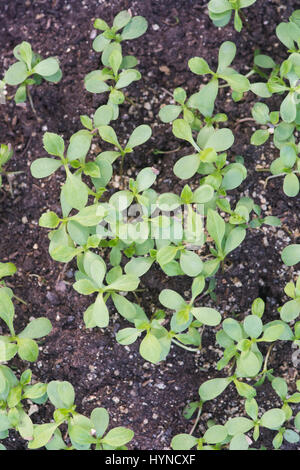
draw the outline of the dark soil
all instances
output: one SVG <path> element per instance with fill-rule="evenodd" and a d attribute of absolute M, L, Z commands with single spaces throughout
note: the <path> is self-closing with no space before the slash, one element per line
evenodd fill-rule
<path fill-rule="evenodd" d="M 82 314 L 91 301 L 72 290 L 72 279 L 75 265 L 70 263 L 66 270 L 49 256 L 47 230 L 38 227 L 39 216 L 47 209 L 59 211 L 59 189 L 64 174 L 58 174 L 45 180 L 33 180 L 28 167 L 34 159 L 46 155 L 42 145 L 43 133 L 47 130 L 62 135 L 66 140 L 81 127 L 79 116 L 83 114 L 91 115 L 104 99 L 84 91 L 83 82 L 84 75 L 98 67 L 100 57 L 91 48 L 94 18 L 100 17 L 110 22 L 117 12 L 130 7 L 133 14 L 143 15 L 149 21 L 149 28 L 144 37 L 126 44 L 126 51 L 138 57 L 142 80 L 128 87 L 128 97 L 136 104 L 124 103 L 116 132 L 122 138 L 127 138 L 133 128 L 143 123 L 151 124 L 153 131 L 152 138 L 126 161 L 127 176 L 131 176 L 145 166 L 155 166 L 160 172 L 155 189 L 160 192 L 179 191 L 183 184 L 174 177 L 171 169 L 178 157 L 185 154 L 185 147 L 174 153 L 154 154 L 155 148 L 163 151 L 176 150 L 179 144 L 171 132 L 171 126 L 160 123 L 157 115 L 161 105 L 170 103 L 170 92 L 180 85 L 190 94 L 196 91 L 200 81 L 187 67 L 188 58 L 202 55 L 214 67 L 217 63 L 219 45 L 226 40 L 234 41 L 239 48 L 234 67 L 244 74 L 251 68 L 254 50 L 259 47 L 263 53 L 269 53 L 278 61 L 286 53 L 274 34 L 276 25 L 287 18 L 297 6 L 297 1 L 258 0 L 255 7 L 248 9 L 248 28 L 238 35 L 231 24 L 218 31 L 207 17 L 206 1 L 180 0 L 148 0 L 138 1 L 116 0 L 15 0 L 11 2 L 0 0 L 1 71 L 5 70 L 15 61 L 11 50 L 24 39 L 31 42 L 34 50 L 45 56 L 59 56 L 64 77 L 58 85 L 44 83 L 33 91 L 33 99 L 41 122 L 37 122 L 29 105 L 17 107 L 11 99 L 0 108 L 0 142 L 13 144 L 15 153 L 8 169 L 25 171 L 12 180 L 13 198 L 6 183 L 1 191 L 0 210 L 1 230 L 0 261 L 13 261 L 19 270 L 9 283 L 17 295 L 27 302 L 27 306 L 17 303 L 16 329 L 21 331 L 30 317 L 47 316 L 54 326 L 51 334 L 42 342 L 38 363 L 28 364 L 15 360 L 13 364 L 18 372 L 30 366 L 36 380 L 48 382 L 52 380 L 69 380 L 75 387 L 77 410 L 88 415 L 95 406 L 104 406 L 109 410 L 113 424 L 131 427 L 135 433 L 130 449 L 169 449 L 172 437 L 181 432 L 188 432 L 193 424 L 182 417 L 182 410 L 187 403 L 198 399 L 198 387 L 203 381 L 220 375 L 215 368 L 220 351 L 214 347 L 214 336 L 204 332 L 202 353 L 197 356 L 174 346 L 165 362 L 155 365 L 145 362 L 138 353 L 138 344 L 125 348 L 117 344 L 114 333 L 125 324 L 109 305 L 113 317 L 107 330 L 85 330 Z M 250 93 L 238 104 L 234 103 L 224 89 L 218 100 L 217 111 L 228 113 L 228 126 L 236 131 L 234 153 L 244 156 L 249 175 L 241 188 L 232 192 L 232 199 L 249 194 L 263 208 L 263 214 L 279 216 L 283 224 L 281 228 L 266 228 L 251 231 L 242 246 L 231 255 L 228 269 L 218 275 L 218 309 L 224 315 L 242 315 L 250 310 L 252 301 L 259 296 L 267 301 L 266 321 L 278 318 L 277 308 L 285 301 L 283 288 L 297 273 L 282 265 L 280 254 L 285 245 L 299 241 L 300 198 L 289 199 L 283 193 L 281 179 L 272 180 L 264 190 L 263 182 L 267 174 L 254 171 L 257 164 L 268 166 L 278 152 L 270 145 L 258 149 L 248 144 L 253 130 L 251 122 L 238 123 L 239 119 L 249 116 L 256 97 Z M 174 288 L 184 295 L 190 289 L 190 279 L 185 277 L 167 279 L 159 269 L 154 269 L 142 278 L 142 287 L 146 290 L 141 301 L 147 312 L 157 304 L 159 292 L 165 287 Z M 232 389 L 229 394 L 207 405 L 198 430 L 202 432 L 207 419 L 213 417 L 218 424 L 243 411 L 242 402 Z M 293 385 L 300 374 L 292 365 L 290 344 L 282 343 L 272 352 L 270 365 Z M 266 384 L 257 395 L 262 407 L 275 406 L 276 397 Z M 35 424 L 52 420 L 53 406 L 40 406 L 33 418 Z M 26 442 L 13 433 L 5 443 L 8 449 L 26 449 Z M 99 154 L 102 143 L 95 141 L 92 156 Z M 268 446 L 272 437 L 265 433 L 260 441 Z M 202 302 L 213 305 L 212 300 L 207 296 Z M 276 110 L 276 100 L 269 107 Z"/>

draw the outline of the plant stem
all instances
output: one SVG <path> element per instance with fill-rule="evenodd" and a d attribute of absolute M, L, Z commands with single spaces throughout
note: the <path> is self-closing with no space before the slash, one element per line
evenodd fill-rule
<path fill-rule="evenodd" d="M 191 352 L 196 353 L 200 351 L 200 348 L 191 348 L 187 346 L 184 345 L 178 341 L 176 339 L 172 338 L 172 342 L 178 346 L 186 350 Z"/>
<path fill-rule="evenodd" d="M 202 405 L 201 405 L 198 410 L 197 416 L 194 423 L 192 428 L 190 432 L 189 433 L 190 435 L 194 435 L 193 434 L 197 426 L 198 425 L 202 410 Z"/>
<path fill-rule="evenodd" d="M 37 119 L 38 119 L 37 113 L 33 103 L 32 95 L 31 94 L 30 89 L 31 88 L 27 87 L 27 92 L 31 108 L 32 108 L 32 110 L 34 113 Z"/>

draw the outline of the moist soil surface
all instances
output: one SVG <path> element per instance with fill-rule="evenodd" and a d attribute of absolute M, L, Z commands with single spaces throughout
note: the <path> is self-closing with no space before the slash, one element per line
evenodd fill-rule
<path fill-rule="evenodd" d="M 45 180 L 34 180 L 28 167 L 37 157 L 47 156 L 41 141 L 45 131 L 58 133 L 68 140 L 72 134 L 81 129 L 80 114 L 91 115 L 106 98 L 86 92 L 83 85 L 84 76 L 99 66 L 99 55 L 91 48 L 96 32 L 92 26 L 96 17 L 111 23 L 115 14 L 124 9 L 145 17 L 149 24 L 148 32 L 140 38 L 126 43 L 124 52 L 138 57 L 142 79 L 128 87 L 126 94 L 129 99 L 121 106 L 121 116 L 114 126 L 121 141 L 126 139 L 135 127 L 143 123 L 151 125 L 153 132 L 152 138 L 125 161 L 125 173 L 129 178 L 146 166 L 154 166 L 159 172 L 155 188 L 159 192 L 174 191 L 179 193 L 184 184 L 173 175 L 172 168 L 176 160 L 188 151 L 184 144 L 173 136 L 170 125 L 161 123 L 158 117 L 159 107 L 172 102 L 171 94 L 174 88 L 181 86 L 190 94 L 195 92 L 203 81 L 189 71 L 187 64 L 189 58 L 196 56 L 205 57 L 213 68 L 217 65 L 218 49 L 223 41 L 230 40 L 236 43 L 238 51 L 234 64 L 235 69 L 244 74 L 251 69 L 255 48 L 271 55 L 277 62 L 285 56 L 285 50 L 274 34 L 276 25 L 289 17 L 297 5 L 296 1 L 258 0 L 254 7 L 247 9 L 247 27 L 238 35 L 231 24 L 222 29 L 216 28 L 207 16 L 206 1 L 180 0 L 149 0 L 137 1 L 115 0 L 15 0 L 11 2 L 0 0 L 0 15 L 1 71 L 6 70 L 14 61 L 12 49 L 23 40 L 29 41 L 35 51 L 44 56 L 58 56 L 64 76 L 59 84 L 44 83 L 31 91 L 40 121 L 36 120 L 29 104 L 16 106 L 12 98 L 0 106 L 0 143 L 12 143 L 15 152 L 7 170 L 24 171 L 10 180 L 11 190 L 6 178 L 0 194 L 0 213 L 1 229 L 0 260 L 14 262 L 19 270 L 7 283 L 27 305 L 16 302 L 16 331 L 20 331 L 31 317 L 46 316 L 52 321 L 53 330 L 41 343 L 38 362 L 31 364 L 15 359 L 11 363 L 18 374 L 30 366 L 36 381 L 66 380 L 72 383 L 76 392 L 77 411 L 87 415 L 97 406 L 106 407 L 111 417 L 111 425 L 129 426 L 136 433 L 129 449 L 170 449 L 171 438 L 180 432 L 189 432 L 193 424 L 182 416 L 183 407 L 189 402 L 198 400 L 198 386 L 207 379 L 222 376 L 215 368 L 221 352 L 214 344 L 214 334 L 204 329 L 202 351 L 197 355 L 174 346 L 165 362 L 154 365 L 142 359 L 138 351 L 138 342 L 125 348 L 116 342 L 115 335 L 119 328 L 129 326 L 115 311 L 110 303 L 111 320 L 108 328 L 88 330 L 84 327 L 83 314 L 91 299 L 77 294 L 72 287 L 75 262 L 65 266 L 52 260 L 48 252 L 48 233 L 37 224 L 41 214 L 48 209 L 59 213 L 59 190 L 64 174 L 59 172 Z M 201 299 L 202 305 L 213 306 L 225 317 L 233 314 L 240 318 L 250 311 L 252 300 L 261 296 L 266 302 L 265 321 L 278 319 L 278 308 L 286 299 L 283 292 L 284 285 L 295 277 L 298 270 L 284 267 L 279 254 L 286 245 L 299 242 L 299 198 L 288 198 L 283 194 L 281 178 L 273 179 L 264 187 L 268 173 L 254 171 L 257 165 L 267 167 L 279 152 L 270 144 L 257 148 L 249 144 L 254 122 L 239 120 L 251 117 L 250 110 L 257 99 L 250 91 L 241 102 L 235 104 L 224 87 L 218 98 L 216 111 L 228 114 L 228 125 L 235 133 L 235 143 L 229 159 L 239 154 L 244 157 L 249 175 L 240 188 L 230 192 L 231 201 L 242 196 L 250 196 L 261 206 L 263 215 L 274 215 L 281 219 L 282 227 L 265 227 L 249 231 L 244 242 L 229 258 L 225 271 L 217 275 L 217 306 L 208 295 Z M 139 300 L 147 313 L 159 306 L 158 295 L 163 288 L 175 289 L 188 299 L 191 280 L 184 276 L 169 279 L 159 268 L 153 268 L 140 282 L 144 290 Z M 230 417 L 243 414 L 243 402 L 233 388 L 227 393 L 206 404 L 195 435 L 204 431 L 207 420 L 212 418 L 220 425 Z M 268 362 L 277 374 L 287 379 L 293 393 L 299 373 L 291 362 L 291 345 L 281 341 L 273 350 Z M 257 399 L 263 410 L 276 406 L 278 399 L 267 382 L 259 389 Z M 50 422 L 54 408 L 50 404 L 41 406 L 32 416 L 34 423 Z M 11 450 L 27 449 L 26 442 L 12 431 L 10 437 L 3 442 Z M 270 446 L 274 434 L 265 432 L 254 446 Z M 107 147 L 95 138 L 91 154 L 92 158 Z M 279 109 L 277 99 L 267 101 L 271 110 Z M 8 87 L 8 99 L 14 90 Z"/>

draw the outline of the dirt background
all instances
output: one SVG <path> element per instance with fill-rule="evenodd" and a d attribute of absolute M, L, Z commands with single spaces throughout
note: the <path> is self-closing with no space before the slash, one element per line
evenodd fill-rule
<path fill-rule="evenodd" d="M 0 261 L 11 261 L 17 265 L 18 272 L 9 282 L 16 294 L 27 302 L 27 306 L 16 303 L 16 330 L 20 331 L 31 317 L 47 316 L 54 326 L 51 334 L 42 342 L 38 362 L 34 364 L 12 361 L 17 373 L 30 366 L 37 381 L 69 380 L 75 388 L 77 411 L 88 415 L 95 406 L 106 406 L 111 416 L 111 424 L 129 426 L 136 433 L 129 449 L 169 449 L 172 437 L 181 432 L 188 432 L 193 424 L 183 419 L 182 412 L 187 402 L 198 400 L 198 387 L 203 381 L 220 375 L 214 367 L 221 353 L 214 345 L 214 335 L 205 330 L 201 355 L 195 355 L 173 346 L 166 361 L 156 366 L 146 362 L 138 354 L 138 343 L 124 348 L 115 342 L 115 332 L 126 325 L 110 304 L 111 322 L 107 329 L 85 330 L 82 315 L 91 299 L 76 294 L 71 285 L 75 266 L 72 262 L 63 273 L 63 265 L 53 261 L 49 256 L 47 230 L 38 227 L 39 216 L 47 209 L 59 211 L 59 188 L 64 176 L 58 172 L 46 180 L 33 180 L 28 167 L 34 159 L 47 155 L 42 145 L 43 134 L 46 130 L 62 135 L 66 140 L 81 127 L 79 116 L 83 114 L 91 115 L 103 101 L 104 97 L 86 92 L 83 86 L 84 75 L 99 66 L 99 55 L 92 50 L 93 20 L 99 16 L 110 23 L 118 11 L 130 8 L 132 13 L 142 15 L 148 20 L 149 28 L 144 36 L 125 45 L 124 52 L 137 56 L 142 79 L 128 87 L 127 95 L 135 104 L 125 103 L 121 109 L 121 117 L 115 127 L 122 142 L 138 124 L 147 123 L 152 126 L 153 134 L 150 140 L 127 159 L 125 168 L 128 176 L 133 175 L 145 166 L 153 166 L 160 171 L 155 188 L 159 192 L 180 191 L 182 184 L 173 175 L 171 169 L 177 159 L 187 150 L 171 133 L 171 126 L 160 122 L 157 116 L 161 105 L 171 103 L 170 91 L 181 85 L 189 94 L 196 91 L 201 82 L 186 66 L 190 57 L 199 56 L 206 58 L 212 67 L 216 67 L 219 47 L 224 40 L 234 41 L 239 49 L 233 66 L 242 73 L 250 71 L 255 48 L 270 54 L 278 61 L 286 55 L 275 35 L 276 24 L 289 18 L 298 1 L 258 1 L 254 7 L 247 9 L 247 26 L 240 35 L 234 31 L 232 23 L 222 29 L 216 29 L 207 16 L 206 1 L 178 0 L 155 1 L 97 0 L 16 0 L 9 2 L 0 0 L 0 35 L 1 51 L 0 68 L 3 74 L 14 61 L 12 49 L 23 40 L 30 41 L 34 51 L 46 56 L 58 56 L 63 70 L 63 80 L 56 85 L 45 82 L 33 90 L 33 99 L 41 122 L 37 122 L 29 106 L 16 106 L 12 99 L 0 107 L 0 143 L 12 143 L 15 153 L 7 170 L 25 171 L 12 180 L 13 198 L 6 181 L 0 193 L 0 218 L 1 228 Z M 235 131 L 235 144 L 229 158 L 243 154 L 249 177 L 238 190 L 231 192 L 232 199 L 246 195 L 254 198 L 265 214 L 279 216 L 283 227 L 249 231 L 245 243 L 230 256 L 231 267 L 223 274 L 218 275 L 218 309 L 224 316 L 235 314 L 240 318 L 249 311 L 252 301 L 260 295 L 267 303 L 266 320 L 278 319 L 277 309 L 286 299 L 283 294 L 284 285 L 296 276 L 297 271 L 282 265 L 280 254 L 285 245 L 299 241 L 299 198 L 289 199 L 283 193 L 281 179 L 272 180 L 264 191 L 263 181 L 268 174 L 255 172 L 256 165 L 268 166 L 279 152 L 269 144 L 257 149 L 249 144 L 253 129 L 251 121 L 238 124 L 238 120 L 249 116 L 256 97 L 249 92 L 240 103 L 234 104 L 224 88 L 218 99 L 216 112 L 226 112 L 229 118 L 228 126 Z M 154 269 L 142 278 L 143 295 L 142 304 L 148 312 L 157 304 L 159 292 L 165 287 L 175 288 L 185 296 L 190 287 L 190 279 L 185 277 L 168 279 L 159 269 Z M 243 402 L 232 389 L 206 406 L 197 433 L 203 431 L 207 419 L 213 417 L 217 423 L 223 423 L 230 417 L 243 413 Z M 289 380 L 292 392 L 299 374 L 291 362 L 291 346 L 282 342 L 271 354 L 270 363 L 277 373 Z M 257 397 L 263 409 L 276 406 L 277 398 L 267 384 L 260 390 Z M 53 406 L 41 406 L 32 418 L 36 424 L 52 419 Z M 19 450 L 26 449 L 26 443 L 13 432 L 4 443 L 8 449 Z M 91 155 L 95 156 L 106 146 L 95 138 Z M 258 444 L 270 445 L 272 436 L 265 432 Z M 167 151 L 176 149 L 180 143 L 180 151 L 156 155 L 155 150 Z M 267 102 L 272 111 L 278 109 L 278 101 Z M 206 305 L 215 305 L 207 296 L 203 301 Z M 8 88 L 8 97 L 14 89 Z"/>

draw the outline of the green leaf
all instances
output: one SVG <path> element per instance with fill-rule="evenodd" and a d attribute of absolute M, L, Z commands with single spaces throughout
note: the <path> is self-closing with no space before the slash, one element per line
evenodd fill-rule
<path fill-rule="evenodd" d="M 51 331 L 52 327 L 51 323 L 49 319 L 45 317 L 41 317 L 31 321 L 19 335 L 18 334 L 19 338 L 30 338 L 32 339 L 41 338 L 48 335 Z"/>
<path fill-rule="evenodd" d="M 30 43 L 24 41 L 19 45 L 18 52 L 18 53 L 21 59 L 26 63 L 28 70 L 30 70 L 33 56 L 32 49 Z"/>
<path fill-rule="evenodd" d="M 35 178 L 44 178 L 49 176 L 57 170 L 62 164 L 61 160 L 54 159 L 50 158 L 39 158 L 32 163 L 30 168 L 32 176 Z"/>
<path fill-rule="evenodd" d="M 53 405 L 58 409 L 69 409 L 73 406 L 75 398 L 75 394 L 73 386 L 69 382 L 65 381 L 55 381 L 50 382 L 47 387 L 47 393 L 50 400 Z"/>
<path fill-rule="evenodd" d="M 251 144 L 257 146 L 263 145 L 269 138 L 270 134 L 268 130 L 258 130 L 254 132 L 251 137 Z"/>
<path fill-rule="evenodd" d="M 206 443 L 211 444 L 213 444 L 220 443 L 226 439 L 228 433 L 226 427 L 221 425 L 213 425 L 206 431 L 203 437 Z"/>
<path fill-rule="evenodd" d="M 119 69 L 122 62 L 122 54 L 118 49 L 114 49 L 116 50 L 113 50 L 109 57 L 109 63 L 114 73 L 114 75 L 117 75 Z"/>
<path fill-rule="evenodd" d="M 236 54 L 236 46 L 233 42 L 227 41 L 220 46 L 219 53 L 218 66 L 217 73 L 222 73 L 226 68 L 230 66 Z"/>
<path fill-rule="evenodd" d="M 226 318 L 223 322 L 223 328 L 226 334 L 231 338 L 238 342 L 242 339 L 243 339 L 243 334 L 242 329 L 238 321 L 234 319 L 230 318 Z"/>
<path fill-rule="evenodd" d="M 230 435 L 234 436 L 238 434 L 243 434 L 247 432 L 252 429 L 254 425 L 253 421 L 247 418 L 243 417 L 234 417 L 236 418 L 231 418 L 226 422 L 225 426 L 227 430 Z"/>
<path fill-rule="evenodd" d="M 21 359 L 25 360 L 26 361 L 34 362 L 36 361 L 38 357 L 39 351 L 37 343 L 33 340 L 29 338 L 26 338 L 18 337 L 18 353 Z"/>
<path fill-rule="evenodd" d="M 197 444 L 197 438 L 192 436 L 188 434 L 179 434 L 174 437 L 173 438 L 171 442 L 171 446 L 173 450 L 189 450 Z"/>
<path fill-rule="evenodd" d="M 182 110 L 181 106 L 175 105 L 166 105 L 162 107 L 159 112 L 159 118 L 160 118 L 162 122 L 167 123 L 174 121 L 179 115 L 180 114 Z"/>
<path fill-rule="evenodd" d="M 102 440 L 102 442 L 114 447 L 119 447 L 123 446 L 133 439 L 134 433 L 133 431 L 124 427 L 116 427 L 108 432 L 108 433 Z"/>
<path fill-rule="evenodd" d="M 99 294 L 96 299 L 94 303 L 88 307 L 84 314 L 84 321 L 87 328 L 92 328 L 96 326 L 100 328 L 104 328 L 108 326 L 109 322 L 109 313 L 107 307 L 101 294 Z"/>
<path fill-rule="evenodd" d="M 58 59 L 52 58 L 51 57 L 44 60 L 43 60 L 36 65 L 34 69 L 35 73 L 36 73 L 45 77 L 53 75 L 57 72 L 59 68 L 59 64 L 57 60 Z"/>
<path fill-rule="evenodd" d="M 193 277 L 195 277 L 201 273 L 203 269 L 203 262 L 199 256 L 195 253 L 187 250 L 180 254 L 180 266 L 183 272 L 187 275 Z"/>
<path fill-rule="evenodd" d="M 59 217 L 53 212 L 51 211 L 50 211 L 43 213 L 39 220 L 39 224 L 41 227 L 50 228 L 56 228 L 58 225 L 60 221 Z"/>
<path fill-rule="evenodd" d="M 223 13 L 227 11 L 232 9 L 232 6 L 228 0 L 210 0 L 208 7 L 211 12 L 217 14 Z"/>
<path fill-rule="evenodd" d="M 97 407 L 99 408 L 92 409 L 94 410 L 91 413 L 90 418 L 92 422 L 93 427 L 96 431 L 96 436 L 98 437 L 102 437 L 108 426 L 109 422 L 109 415 L 106 409 Z"/>
<path fill-rule="evenodd" d="M 120 29 L 124 28 L 130 21 L 131 19 L 131 15 L 129 11 L 127 10 L 123 10 L 116 15 L 113 22 L 113 29 L 114 27 L 117 32 Z"/>
<path fill-rule="evenodd" d="M 63 194 L 68 204 L 73 208 L 79 210 L 83 209 L 86 205 L 88 201 L 88 189 L 85 183 L 81 182 L 80 175 L 76 176 L 69 171 L 67 173 L 67 178 L 65 183 L 62 188 Z"/>
<path fill-rule="evenodd" d="M 254 62 L 258 67 L 270 69 L 274 68 L 276 65 L 273 59 L 269 56 L 262 54 L 257 54 L 254 58 Z"/>
<path fill-rule="evenodd" d="M 257 338 L 261 335 L 263 328 L 263 324 L 261 320 L 258 316 L 254 315 L 249 315 L 244 319 L 243 326 L 243 327 L 246 333 L 252 338 Z"/>
<path fill-rule="evenodd" d="M 300 299 L 295 299 L 297 300 L 291 300 L 285 303 L 281 309 L 280 312 L 280 316 L 283 321 L 288 322 L 294 321 L 300 314 Z"/>
<path fill-rule="evenodd" d="M 179 178 L 183 180 L 188 179 L 194 176 L 198 169 L 200 164 L 200 160 L 198 155 L 197 154 L 193 154 L 191 155 L 185 156 L 179 159 L 175 164 L 173 170 L 175 175 Z"/>
<path fill-rule="evenodd" d="M 117 310 L 123 317 L 130 321 L 132 321 L 136 318 L 137 314 L 134 304 L 127 299 L 125 297 L 114 292 L 113 294 L 112 292 L 112 299 Z"/>
<path fill-rule="evenodd" d="M 12 276 L 17 270 L 16 266 L 12 263 L 11 262 L 5 263 L 0 262 L 0 279 L 7 276 Z"/>
<path fill-rule="evenodd" d="M 123 41 L 124 40 L 128 40 L 135 39 L 143 35 L 146 31 L 148 27 L 148 23 L 146 19 L 144 17 L 140 16 L 136 16 L 131 19 L 131 21 L 125 27 L 122 32 L 121 36 Z"/>
<path fill-rule="evenodd" d="M 84 79 L 84 83 L 86 90 L 92 93 L 102 93 L 110 90 L 109 86 L 104 81 L 111 78 L 110 74 L 105 76 L 101 70 L 96 70 L 87 74 Z"/>
<path fill-rule="evenodd" d="M 200 386 L 199 390 L 199 394 L 202 401 L 205 401 L 212 400 L 221 394 L 227 387 L 231 381 L 231 378 L 226 377 L 228 378 L 221 378 L 211 379 L 205 382 Z"/>
<path fill-rule="evenodd" d="M 139 279 L 137 277 L 130 274 L 125 274 L 127 275 L 123 275 L 118 279 L 109 285 L 106 289 L 107 290 L 111 290 L 122 291 L 126 292 L 129 291 L 133 291 L 137 288 L 139 283 Z"/>
<path fill-rule="evenodd" d="M 144 143 L 151 137 L 152 131 L 150 126 L 148 125 L 141 125 L 136 128 L 135 128 L 130 137 L 126 145 L 126 149 L 131 149 Z"/>
<path fill-rule="evenodd" d="M 168 245 L 159 249 L 157 253 L 156 258 L 157 262 L 162 266 L 166 265 L 174 259 L 177 253 L 179 247 Z"/>
<path fill-rule="evenodd" d="M 67 151 L 67 158 L 69 162 L 73 161 L 77 159 L 84 161 L 88 152 L 90 148 L 92 139 L 92 135 L 89 131 L 85 130 L 80 130 L 71 136 L 69 145 Z"/>
<path fill-rule="evenodd" d="M 246 236 L 246 229 L 245 229 L 241 227 L 235 227 L 229 234 L 226 240 L 224 251 L 224 254 L 227 255 L 232 251 L 236 249 L 237 247 L 241 245 Z"/>
<path fill-rule="evenodd" d="M 262 416 L 260 422 L 261 426 L 265 427 L 269 429 L 276 430 L 280 428 L 286 420 L 286 418 L 285 414 L 283 410 L 278 408 L 274 408 L 265 412 Z"/>
<path fill-rule="evenodd" d="M 193 57 L 188 61 L 188 65 L 191 71 L 196 74 L 199 75 L 203 75 L 207 74 L 211 72 L 209 67 L 207 63 L 203 58 L 197 57 Z"/>
<path fill-rule="evenodd" d="M 296 265 L 296 264 L 300 262 L 300 244 L 292 244 L 288 246 L 282 251 L 281 257 L 285 265 L 290 266 Z"/>
<path fill-rule="evenodd" d="M 161 356 L 162 348 L 158 339 L 150 332 L 149 331 L 141 342 L 140 346 L 139 351 L 142 357 L 146 360 L 154 364 L 158 363 L 160 360 Z"/>
<path fill-rule="evenodd" d="M 219 129 L 213 132 L 208 139 L 205 145 L 205 148 L 213 148 L 216 152 L 220 152 L 224 151 L 228 149 L 233 145 L 234 141 L 234 137 L 232 131 L 229 129 L 223 128 L 225 129 Z"/>
<path fill-rule="evenodd" d="M 221 317 L 220 313 L 215 310 L 215 309 L 207 307 L 196 307 L 192 309 L 192 313 L 198 321 L 199 321 L 205 325 L 212 326 L 217 326 L 221 321 Z"/>
<path fill-rule="evenodd" d="M 237 434 L 231 439 L 230 443 L 229 450 L 235 451 L 242 450 L 248 450 L 249 446 L 249 444 L 244 434 Z"/>
<path fill-rule="evenodd" d="M 159 300 L 161 304 L 165 306 L 167 308 L 173 310 L 179 310 L 185 307 L 186 303 L 181 295 L 177 293 L 177 292 L 170 289 L 165 289 L 160 292 L 159 296 Z"/>
<path fill-rule="evenodd" d="M 221 251 L 222 248 L 222 243 L 225 233 L 225 223 L 221 216 L 215 211 L 211 209 L 208 209 L 207 216 L 206 227 L 208 232 L 215 242 L 217 246 Z"/>
<path fill-rule="evenodd" d="M 100 136 L 104 141 L 108 142 L 117 147 L 120 148 L 120 144 L 119 143 L 116 134 L 114 130 L 111 126 L 100 126 L 99 128 L 99 132 Z"/>
<path fill-rule="evenodd" d="M 118 80 L 115 87 L 117 90 L 128 86 L 133 82 L 141 79 L 141 75 L 140 72 L 134 69 L 128 69 L 121 72 L 118 77 Z M 121 66 L 122 68 L 122 63 Z"/>
<path fill-rule="evenodd" d="M 176 137 L 180 139 L 188 141 L 192 145 L 198 149 L 196 144 L 195 143 L 192 135 L 192 131 L 190 125 L 183 119 L 176 119 L 173 123 L 172 131 L 175 136 Z"/>
<path fill-rule="evenodd" d="M 283 120 L 287 123 L 292 123 L 296 118 L 297 110 L 294 92 L 290 92 L 282 102 L 280 108 L 280 113 Z"/>
<path fill-rule="evenodd" d="M 43 145 L 45 149 L 49 154 L 61 157 L 65 156 L 64 155 L 64 141 L 61 136 L 58 135 L 54 133 L 46 132 L 43 137 Z"/>
<path fill-rule="evenodd" d="M 7 70 L 4 76 L 4 81 L 9 85 L 13 86 L 21 84 L 27 77 L 27 68 L 24 62 L 16 62 Z"/>
<path fill-rule="evenodd" d="M 33 436 L 33 440 L 28 443 L 28 448 L 31 449 L 37 449 L 44 446 L 48 443 L 59 424 L 55 423 L 47 423 L 45 424 L 39 425 L 35 425 L 34 427 Z"/>
<path fill-rule="evenodd" d="M 284 326 L 280 324 L 276 324 L 278 325 L 267 326 L 264 331 L 264 333 L 260 341 L 271 342 L 277 341 L 280 337 L 284 330 Z"/>
<path fill-rule="evenodd" d="M 119 330 L 116 335 L 116 338 L 117 342 L 124 346 L 125 345 L 129 345 L 135 342 L 138 337 L 140 336 L 140 332 L 135 328 L 124 328 L 126 329 Z"/>
<path fill-rule="evenodd" d="M 285 176 L 283 186 L 284 193 L 289 197 L 293 197 L 297 196 L 300 190 L 300 185 L 299 180 L 296 174 L 292 173 L 290 173 Z"/>
<path fill-rule="evenodd" d="M 263 98 L 269 98 L 273 95 L 272 94 L 269 90 L 267 84 L 262 82 L 257 82 L 259 83 L 255 83 L 251 84 L 250 88 L 253 93 Z"/>

